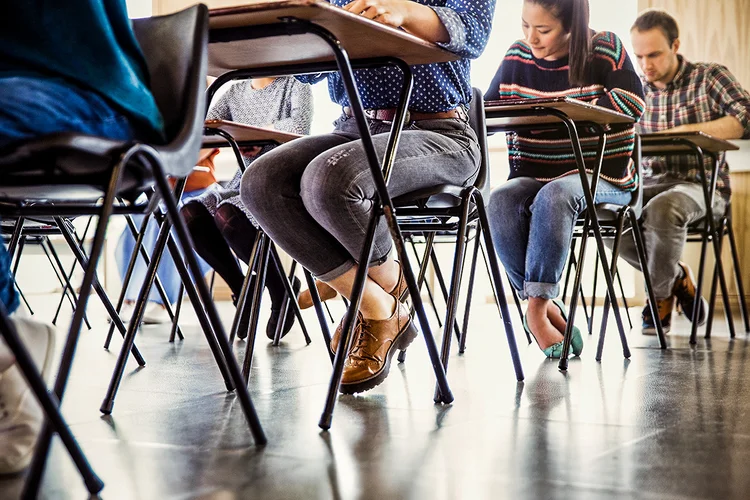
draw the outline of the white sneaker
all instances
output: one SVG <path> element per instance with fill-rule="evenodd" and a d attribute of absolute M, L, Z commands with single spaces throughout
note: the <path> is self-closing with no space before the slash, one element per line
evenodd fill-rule
<path fill-rule="evenodd" d="M 162 324 L 171 322 L 169 315 L 165 307 L 158 303 L 150 301 L 147 305 L 144 312 L 142 323 L 145 325 L 151 325 Z"/>
<path fill-rule="evenodd" d="M 44 419 L 42 410 L 15 363 L 0 374 L 0 474 L 9 474 L 18 472 L 29 466 Z M 55 330 L 51 325 L 26 318 L 14 317 L 10 319 L 14 324 L 22 341 L 44 379 L 49 375 L 54 350 Z"/>

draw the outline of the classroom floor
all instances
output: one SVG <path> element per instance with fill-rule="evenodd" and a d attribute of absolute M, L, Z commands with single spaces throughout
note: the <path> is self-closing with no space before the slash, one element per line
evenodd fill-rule
<path fill-rule="evenodd" d="M 185 341 L 168 344 L 169 326 L 144 327 L 136 341 L 148 364 L 142 370 L 129 363 L 111 418 L 98 412 L 120 344 L 108 352 L 101 349 L 107 325 L 95 298 L 90 306 L 93 330 L 84 332 L 62 408 L 91 463 L 106 485 L 101 495 L 104 499 L 473 499 L 745 499 L 750 498 L 750 395 L 747 391 L 750 347 L 738 319 L 738 339 L 729 341 L 723 318 L 716 319 L 713 339 L 688 345 L 689 322 L 681 316 L 674 321 L 669 350 L 660 351 L 655 337 L 643 337 L 637 328 L 629 334 L 633 357 L 625 361 L 611 320 L 603 361 L 594 361 L 595 341 L 590 337 L 581 359 L 572 359 L 568 373 L 559 373 L 556 361 L 546 360 L 535 345 L 527 346 L 519 322 L 513 318 L 527 380 L 517 384 L 494 305 L 479 304 L 474 307 L 466 354 L 452 353 L 448 374 L 456 402 L 448 406 L 433 404 L 434 381 L 422 339 L 416 341 L 403 365 L 394 364 L 387 382 L 363 396 L 339 396 L 331 432 L 321 432 L 317 425 L 328 385 L 330 363 L 312 313 L 305 312 L 313 343 L 307 347 L 297 326 L 277 348 L 259 336 L 251 377 L 251 392 L 270 443 L 264 448 L 255 447 L 234 395 L 227 392 L 195 320 L 185 316 Z M 87 499 L 85 488 L 60 443 L 56 440 L 44 478 L 42 499 Z M 19 496 L 24 476 L 0 479 L 0 498 L 10 500 Z M 44 318 L 57 297 L 35 297 Z M 220 313 L 230 323 L 233 306 L 220 302 Z M 235 343 L 239 357 L 243 354 L 244 342 Z M 639 325 L 639 309 L 630 310 Z"/>

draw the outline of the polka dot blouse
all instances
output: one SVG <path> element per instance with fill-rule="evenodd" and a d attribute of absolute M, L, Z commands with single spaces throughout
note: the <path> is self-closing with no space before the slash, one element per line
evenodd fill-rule
<path fill-rule="evenodd" d="M 471 97 L 470 70 L 470 59 L 475 59 L 483 52 L 489 37 L 496 0 L 414 0 L 433 9 L 449 33 L 450 41 L 437 44 L 463 58 L 456 61 L 412 66 L 414 83 L 409 110 L 421 112 L 437 112 L 451 110 L 462 104 L 469 104 Z M 357 85 L 365 109 L 380 109 L 397 107 L 403 80 L 401 72 L 395 68 L 382 68 L 358 70 L 354 72 Z M 314 83 L 328 77 L 329 94 L 332 100 L 342 106 L 348 106 L 349 102 L 339 73 L 333 73 L 326 75 L 305 75 L 297 77 L 303 82 Z M 342 7 L 351 0 L 329 0 L 332 4 Z"/>

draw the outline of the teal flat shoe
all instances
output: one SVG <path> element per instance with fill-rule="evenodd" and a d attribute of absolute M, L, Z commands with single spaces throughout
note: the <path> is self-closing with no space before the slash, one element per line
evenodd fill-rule
<path fill-rule="evenodd" d="M 584 343 L 581 333 L 578 327 L 573 326 L 572 332 L 571 345 L 572 351 L 575 356 L 580 356 L 582 352 Z M 565 306 L 560 299 L 553 299 L 552 301 L 554 305 L 556 305 L 560 311 L 563 318 L 567 324 L 567 315 L 565 310 Z"/>
<path fill-rule="evenodd" d="M 540 348 L 547 358 L 554 358 L 558 359 L 562 357 L 563 349 L 563 342 L 559 342 L 550 346 L 545 349 Z M 536 341 L 538 346 L 539 346 L 538 342 L 528 326 L 526 314 L 524 314 L 523 319 L 523 326 L 525 331 Z M 574 328 L 574 337 L 575 335 L 575 331 L 578 328 Z M 580 331 L 578 331 L 578 335 L 580 338 Z M 568 355 L 570 357 L 570 349 Z M 572 349 L 572 344 L 570 345 L 571 349 Z"/>

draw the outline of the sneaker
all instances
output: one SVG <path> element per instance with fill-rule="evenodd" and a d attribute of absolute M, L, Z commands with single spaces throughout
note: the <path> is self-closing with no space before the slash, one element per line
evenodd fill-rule
<path fill-rule="evenodd" d="M 677 263 L 681 267 L 681 272 L 674 284 L 673 291 L 681 309 L 689 320 L 693 321 L 693 315 L 696 292 L 696 287 L 694 277 L 689 266 L 682 262 Z M 698 325 L 702 325 L 706 322 L 708 307 L 708 303 L 706 299 L 702 297 L 700 298 L 697 319 Z"/>
<path fill-rule="evenodd" d="M 266 327 L 266 334 L 269 339 L 273 341 L 281 312 L 281 304 L 279 304 L 279 308 L 272 308 L 270 317 Z M 281 336 L 282 339 L 291 329 L 295 320 L 294 307 L 289 303 L 284 321 L 284 327 Z M 295 295 L 294 300 L 298 300 L 300 293 L 301 283 L 298 277 L 294 276 L 292 286 Z"/>
<path fill-rule="evenodd" d="M 28 466 L 32 458 L 36 443 L 44 421 L 44 414 L 17 365 L 14 363 L 0 374 L 0 474 L 10 474 L 20 472 Z M 25 318 L 12 317 L 11 320 L 24 344 L 40 372 L 43 379 L 49 375 L 54 350 L 55 330 L 51 325 Z"/>
<path fill-rule="evenodd" d="M 143 325 L 155 325 L 169 323 L 171 322 L 171 320 L 165 306 L 156 302 L 149 301 L 144 312 L 142 322 Z"/>
<path fill-rule="evenodd" d="M 669 332 L 671 328 L 671 318 L 674 302 L 674 296 L 665 299 L 657 300 L 657 308 L 663 331 L 665 334 Z M 652 315 L 650 305 L 647 303 L 642 312 L 642 333 L 645 335 L 656 335 L 657 333 L 656 326 Z"/>

